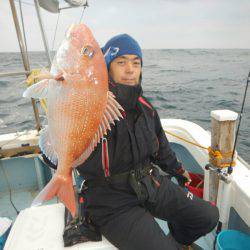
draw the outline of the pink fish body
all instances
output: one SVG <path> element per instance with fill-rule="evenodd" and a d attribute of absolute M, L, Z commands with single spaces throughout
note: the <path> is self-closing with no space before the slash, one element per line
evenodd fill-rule
<path fill-rule="evenodd" d="M 24 93 L 24 97 L 47 98 L 48 111 L 47 115 L 48 123 L 48 127 L 42 130 L 40 138 L 39 145 L 42 151 L 53 163 L 57 164 L 57 170 L 51 181 L 47 185 L 40 193 L 33 202 L 33 204 L 39 204 L 52 198 L 57 195 L 60 199 L 71 212 L 73 216 L 76 214 L 76 206 L 72 180 L 72 172 L 73 168 L 84 162 L 92 152 L 97 144 L 110 128 L 110 124 L 117 120 L 122 116 L 119 110 L 123 108 L 116 102 L 112 93 L 108 91 L 108 75 L 104 57 L 100 48 L 88 27 L 83 24 L 78 24 L 70 27 L 53 61 L 50 73 L 47 78 L 36 84 L 28 88 Z"/>

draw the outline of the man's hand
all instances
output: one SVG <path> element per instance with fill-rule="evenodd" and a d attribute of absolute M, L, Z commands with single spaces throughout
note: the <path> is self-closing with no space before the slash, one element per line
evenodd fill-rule
<path fill-rule="evenodd" d="M 186 169 L 182 175 L 187 179 L 187 180 L 186 184 L 190 184 L 192 180 L 191 179 L 189 174 L 187 170 Z"/>
<path fill-rule="evenodd" d="M 177 181 L 180 186 L 185 187 L 185 185 L 190 184 L 191 180 L 190 176 L 187 170 L 185 170 L 183 166 L 180 166 L 180 167 L 176 169 L 174 173 L 171 175 L 175 177 Z"/>

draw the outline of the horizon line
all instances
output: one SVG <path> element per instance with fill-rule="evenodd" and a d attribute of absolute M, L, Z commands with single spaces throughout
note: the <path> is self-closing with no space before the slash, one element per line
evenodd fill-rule
<path fill-rule="evenodd" d="M 250 50 L 250 48 L 142 48 L 142 50 Z M 22 53 L 18 50 L 14 50 L 16 51 L 0 51 L 0 53 Z M 30 50 L 32 51 L 28 51 L 28 53 L 37 52 L 46 52 L 43 50 Z M 50 51 L 50 52 L 54 52 L 58 50 L 52 50 L 54 51 Z"/>

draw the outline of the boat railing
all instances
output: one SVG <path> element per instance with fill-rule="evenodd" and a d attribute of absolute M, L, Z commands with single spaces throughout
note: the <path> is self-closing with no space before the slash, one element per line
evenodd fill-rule
<path fill-rule="evenodd" d="M 17 76 L 22 75 L 26 75 L 32 73 L 29 71 L 14 71 L 12 72 L 0 72 L 0 77 Z"/>

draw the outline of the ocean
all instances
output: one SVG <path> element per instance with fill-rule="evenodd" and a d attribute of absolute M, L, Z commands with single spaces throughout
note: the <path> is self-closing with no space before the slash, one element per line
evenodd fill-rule
<path fill-rule="evenodd" d="M 210 111 L 220 109 L 229 109 L 238 113 L 240 112 L 247 78 L 250 67 L 250 49 L 165 49 L 161 50 L 143 50 L 143 84 L 144 95 L 149 99 L 159 112 L 161 118 L 175 118 L 188 120 L 198 124 L 205 129 L 210 130 Z M 33 111 L 30 100 L 23 98 L 22 94 L 26 86 L 21 83 L 25 78 L 21 76 L 13 77 L 0 77 L 0 134 L 26 130 L 35 128 L 35 121 Z M 247 96 L 238 139 L 237 150 L 240 156 L 250 164 L 250 89 Z M 6 72 L 18 70 L 23 70 L 21 57 L 19 53 L 0 53 L 0 72 Z M 30 58 L 31 68 L 37 68 L 46 66 L 47 62 L 44 52 L 30 52 Z M 44 120 L 43 114 L 41 119 Z"/>

